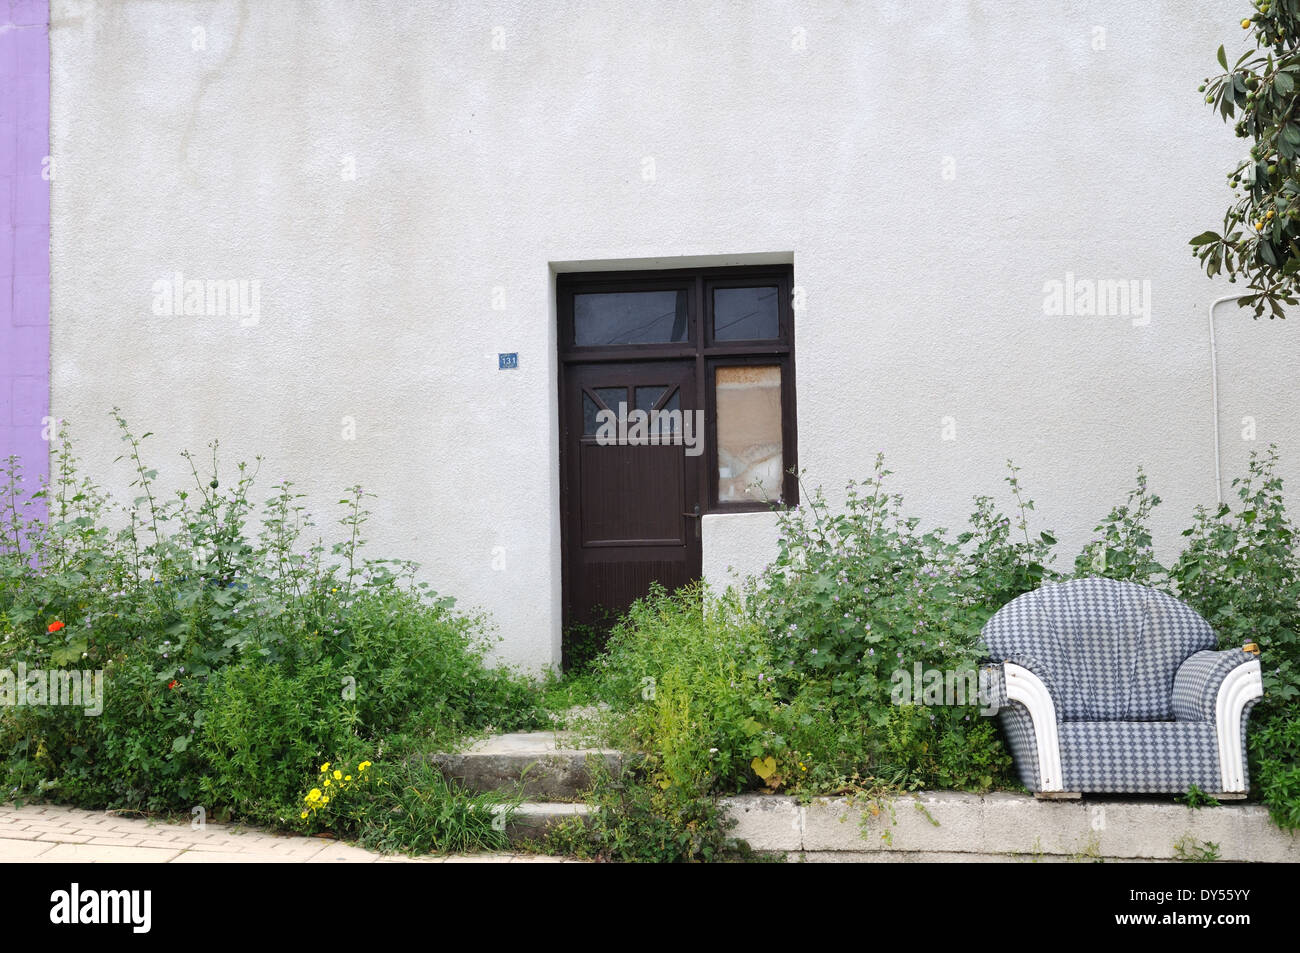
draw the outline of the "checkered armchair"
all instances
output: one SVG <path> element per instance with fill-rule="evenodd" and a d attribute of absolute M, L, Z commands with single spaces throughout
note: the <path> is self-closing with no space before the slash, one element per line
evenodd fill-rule
<path fill-rule="evenodd" d="M 1131 583 L 1088 577 L 1049 585 L 1017 597 L 996 613 L 984 627 L 983 638 L 993 662 L 985 671 L 1022 783 L 1041 796 L 1094 792 L 1137 793 L 1182 793 L 1194 784 L 1207 793 L 1244 795 L 1248 788 L 1244 737 L 1250 710 L 1263 692 L 1257 655 L 1242 649 L 1215 651 L 1216 637 L 1208 624 L 1191 608 L 1165 593 Z"/>

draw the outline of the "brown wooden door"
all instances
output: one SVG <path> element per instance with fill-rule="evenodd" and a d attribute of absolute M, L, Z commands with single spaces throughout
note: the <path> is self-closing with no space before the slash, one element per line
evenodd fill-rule
<path fill-rule="evenodd" d="M 701 576 L 701 496 L 704 434 L 702 404 L 696 393 L 695 360 L 666 360 L 631 363 L 611 362 L 565 365 L 562 389 L 561 428 L 562 515 L 564 534 L 564 589 L 566 625 L 599 623 L 605 613 L 621 613 L 657 581 L 670 591 Z M 647 426 L 638 431 L 636 410 L 645 413 Z M 629 425 L 619 434 L 616 429 L 619 417 Z"/>

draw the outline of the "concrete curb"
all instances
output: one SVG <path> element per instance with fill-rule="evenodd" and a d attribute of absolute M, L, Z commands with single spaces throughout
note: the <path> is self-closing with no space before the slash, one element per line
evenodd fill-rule
<path fill-rule="evenodd" d="M 1183 860 L 1203 856 L 1204 845 L 1217 844 L 1216 860 L 1232 861 L 1300 862 L 1300 838 L 1277 829 L 1264 806 L 1245 804 L 1194 809 L 1166 802 L 1105 799 L 1042 801 L 1027 795 L 1002 792 L 980 795 L 957 792 L 920 792 L 889 800 L 818 798 L 805 805 L 788 796 L 753 794 L 724 798 L 725 809 L 738 823 L 732 833 L 758 851 L 781 851 L 806 855 L 807 860 L 861 859 L 869 855 L 880 859 L 1053 860 Z"/>

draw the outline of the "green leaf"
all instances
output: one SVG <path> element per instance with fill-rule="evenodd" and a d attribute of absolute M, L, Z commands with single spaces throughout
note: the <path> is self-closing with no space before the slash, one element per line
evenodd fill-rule
<path fill-rule="evenodd" d="M 1040 534 L 1040 536 L 1043 542 L 1049 545 L 1054 545 L 1057 543 L 1057 539 L 1049 533 L 1043 530 Z"/>
<path fill-rule="evenodd" d="M 63 666 L 78 660 L 87 649 L 87 640 L 84 636 L 67 645 L 58 647 L 51 651 L 51 660 L 58 666 Z"/>
<path fill-rule="evenodd" d="M 1189 241 L 1189 245 L 1196 246 L 1204 245 L 1213 242 L 1221 241 L 1221 236 L 1216 232 L 1211 230 L 1202 233 Z"/>
<path fill-rule="evenodd" d="M 1228 69 L 1225 48 L 1223 44 L 1218 48 L 1217 57 L 1219 63 L 1225 71 Z"/>

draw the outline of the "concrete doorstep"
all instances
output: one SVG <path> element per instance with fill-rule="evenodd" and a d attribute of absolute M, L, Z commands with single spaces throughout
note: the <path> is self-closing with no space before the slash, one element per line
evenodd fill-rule
<path fill-rule="evenodd" d="M 1277 829 L 1263 806 L 1237 804 L 1193 809 L 1177 804 L 1128 800 L 1040 801 L 1028 795 L 1000 792 L 982 795 L 953 792 L 920 792 L 891 799 L 818 798 L 805 805 L 793 797 L 761 794 L 741 795 L 725 799 L 727 811 L 738 823 L 732 834 L 760 852 L 788 852 L 791 860 L 854 862 L 893 861 L 1167 861 L 1196 860 L 1300 862 L 1300 838 Z"/>
<path fill-rule="evenodd" d="M 625 755 L 611 749 L 584 747 L 571 733 L 543 731 L 494 735 L 473 744 L 464 752 L 434 755 L 433 759 L 447 778 L 476 793 L 500 790 L 519 791 L 528 801 L 580 801 L 591 784 L 591 758 L 603 761 L 612 774 L 618 774 Z"/>

